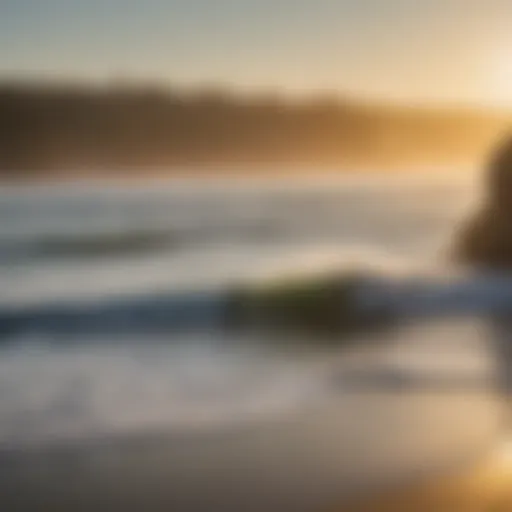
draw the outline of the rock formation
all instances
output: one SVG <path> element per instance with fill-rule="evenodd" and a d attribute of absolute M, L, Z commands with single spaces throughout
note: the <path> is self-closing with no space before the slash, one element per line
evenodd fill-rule
<path fill-rule="evenodd" d="M 492 155 L 486 172 L 484 204 L 462 229 L 456 238 L 455 256 L 458 261 L 483 270 L 494 270 L 505 271 L 512 270 L 512 136 L 500 144 L 498 148 Z"/>

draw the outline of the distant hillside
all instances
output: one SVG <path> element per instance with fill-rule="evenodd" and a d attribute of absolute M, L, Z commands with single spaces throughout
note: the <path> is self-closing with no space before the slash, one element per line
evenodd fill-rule
<path fill-rule="evenodd" d="M 180 94 L 153 88 L 121 87 L 100 88 L 5 84 L 0 86 L 0 176 L 12 178 L 35 177 L 57 171 L 82 172 L 105 169 L 121 173 L 142 173 L 151 168 L 190 169 L 207 165 L 228 164 L 297 164 L 339 166 L 396 165 L 411 163 L 438 163 L 472 159 L 480 155 L 506 124 L 506 116 L 495 113 L 461 110 L 448 111 L 376 106 L 326 99 L 293 102 L 270 98 L 242 98 L 226 94 L 210 92 L 190 94 Z"/>

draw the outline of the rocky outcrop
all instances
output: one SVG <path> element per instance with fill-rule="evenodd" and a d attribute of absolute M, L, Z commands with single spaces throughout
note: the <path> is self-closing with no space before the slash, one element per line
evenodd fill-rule
<path fill-rule="evenodd" d="M 456 260 L 476 268 L 491 270 L 512 270 L 512 136 L 504 141 L 492 155 L 489 163 L 485 180 L 485 190 L 484 203 L 477 213 L 463 226 L 456 239 L 455 256 Z"/>

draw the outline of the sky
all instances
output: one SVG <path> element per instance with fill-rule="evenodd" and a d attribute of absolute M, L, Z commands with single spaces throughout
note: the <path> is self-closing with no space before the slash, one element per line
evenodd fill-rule
<path fill-rule="evenodd" d="M 33 79 L 103 82 L 126 80 L 182 86 L 195 85 L 223 86 L 240 91 L 297 94 L 329 93 L 397 102 L 486 105 L 512 107 L 512 0 L 114 0 L 0 0 L 0 79 Z"/>

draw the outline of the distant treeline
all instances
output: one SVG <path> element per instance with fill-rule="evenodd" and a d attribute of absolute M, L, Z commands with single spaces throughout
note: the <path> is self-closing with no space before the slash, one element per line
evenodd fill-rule
<path fill-rule="evenodd" d="M 294 164 L 342 166 L 443 162 L 473 158 L 481 153 L 504 125 L 505 116 L 480 111 L 460 110 L 448 111 L 378 106 L 327 98 L 291 101 L 270 97 L 247 98 L 220 92 L 179 93 L 155 87 L 91 87 L 0 84 L 0 172 L 3 177 L 22 178 L 62 171 L 86 173 L 96 171 L 143 173 L 153 168 L 173 168 L 190 169 L 223 164 Z"/>

